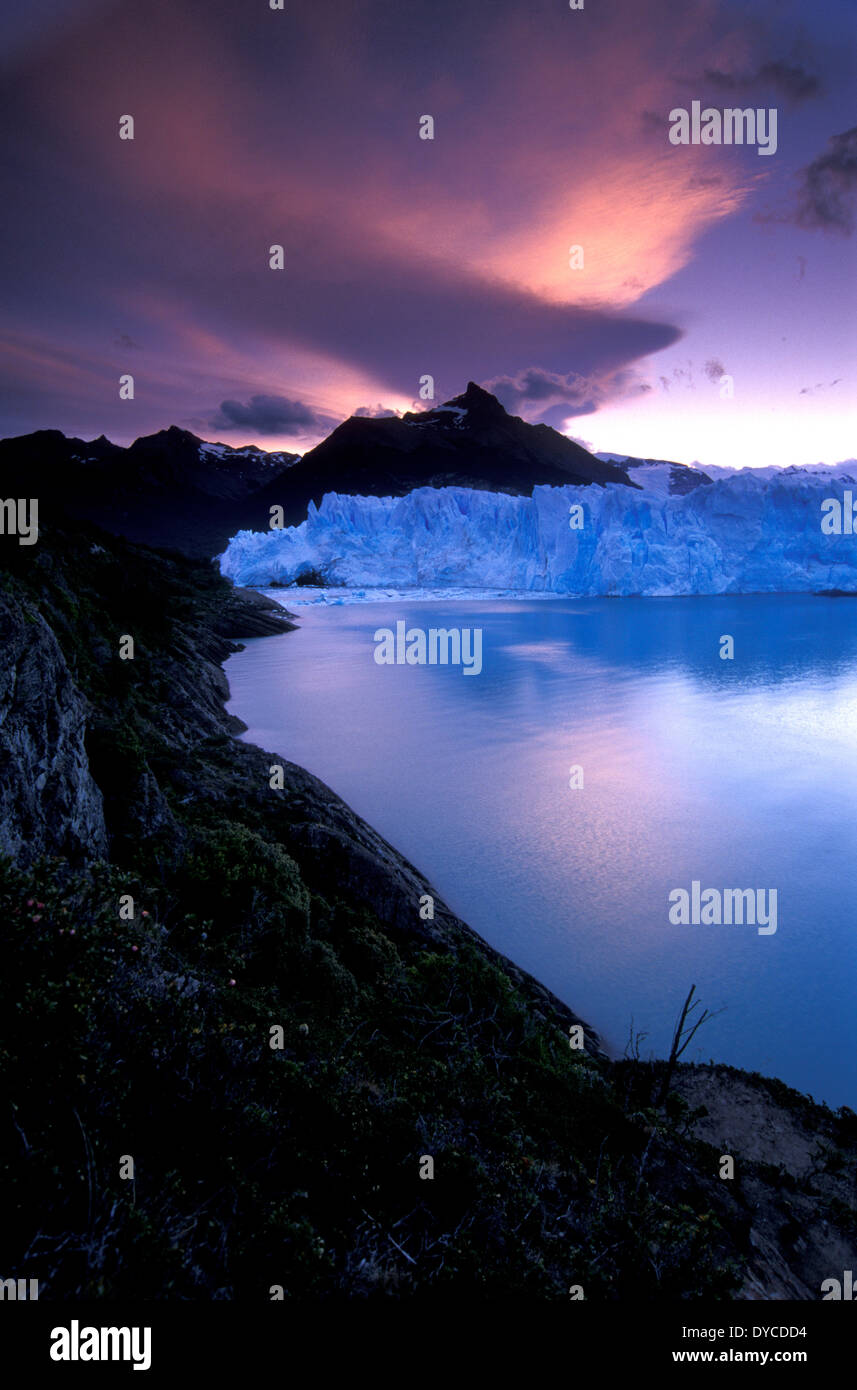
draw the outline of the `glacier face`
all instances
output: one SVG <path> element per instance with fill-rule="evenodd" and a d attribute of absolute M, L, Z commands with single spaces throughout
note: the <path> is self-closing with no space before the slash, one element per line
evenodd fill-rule
<path fill-rule="evenodd" d="M 611 484 L 604 487 L 536 487 L 531 498 L 457 488 L 420 488 L 399 499 L 327 494 L 299 526 L 265 532 L 238 532 L 219 561 L 223 573 L 243 585 L 289 584 L 312 569 L 330 584 L 348 587 L 483 588 L 591 596 L 705 594 L 839 589 L 857 592 L 857 535 L 822 533 L 822 500 L 857 494 L 857 468 L 785 470 L 760 478 L 745 469 L 679 496 L 667 493 L 659 473 L 634 472 L 642 491 Z M 582 507 L 583 529 L 570 528 L 571 508 Z"/>

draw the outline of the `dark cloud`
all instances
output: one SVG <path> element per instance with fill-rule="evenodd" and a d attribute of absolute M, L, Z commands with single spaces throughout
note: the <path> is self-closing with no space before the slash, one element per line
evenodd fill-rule
<path fill-rule="evenodd" d="M 793 220 L 800 226 L 850 235 L 854 227 L 854 202 L 857 191 L 857 126 L 834 136 L 828 141 L 828 149 L 803 170 L 797 210 Z"/>
<path fill-rule="evenodd" d="M 594 413 L 610 401 L 644 393 L 650 388 L 633 369 L 626 368 L 583 376 L 574 372 L 554 373 L 540 367 L 529 367 L 513 376 L 503 376 L 483 383 L 486 388 L 494 393 L 509 412 L 561 429 L 568 419 Z"/>
<path fill-rule="evenodd" d="M 364 418 L 398 418 L 399 412 L 391 408 L 383 407 L 380 403 L 373 407 L 365 406 L 359 407 L 353 412 L 354 416 Z"/>
<path fill-rule="evenodd" d="M 802 67 L 774 60 L 761 65 L 753 74 L 738 74 L 715 69 L 705 69 L 704 80 L 714 87 L 739 94 L 751 92 L 762 86 L 771 87 L 786 100 L 796 104 L 815 97 L 821 93 L 822 88 L 819 78 Z"/>
<path fill-rule="evenodd" d="M 286 396 L 252 395 L 246 404 L 233 400 L 223 400 L 219 412 L 210 422 L 211 428 L 218 430 L 252 429 L 261 433 L 298 435 L 332 428 L 337 422 L 317 412 L 302 402 L 289 400 Z"/>
<path fill-rule="evenodd" d="M 673 386 L 682 387 L 686 390 L 696 391 L 694 371 L 699 370 L 697 365 L 691 360 L 687 360 L 686 366 L 674 366 L 669 376 L 662 374 L 657 378 L 663 392 L 668 392 Z M 718 384 L 727 373 L 726 367 L 718 357 L 711 357 L 704 362 L 701 369 L 704 375 L 710 382 Z"/>
<path fill-rule="evenodd" d="M 829 138 L 827 150 L 798 172 L 799 182 L 795 206 L 789 210 L 754 214 L 753 221 L 765 224 L 790 224 L 846 236 L 853 234 L 855 220 L 855 196 L 857 192 L 857 126 Z M 799 279 L 803 279 L 806 266 L 802 263 Z"/>
<path fill-rule="evenodd" d="M 524 412 L 531 416 L 534 407 L 543 411 L 539 418 L 544 422 L 554 424 L 560 408 L 564 419 L 576 415 L 593 413 L 599 407 L 596 402 L 597 388 L 595 382 L 573 372 L 563 374 L 553 373 L 542 368 L 533 367 L 524 370 L 514 377 L 504 376 L 485 383 L 487 389 L 493 392 L 509 412 L 517 414 Z"/>

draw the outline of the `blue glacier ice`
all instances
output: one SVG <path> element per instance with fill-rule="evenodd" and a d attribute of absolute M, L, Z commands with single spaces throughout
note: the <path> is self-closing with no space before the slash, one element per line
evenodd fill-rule
<path fill-rule="evenodd" d="M 531 498 L 452 487 L 418 489 L 399 499 L 325 494 L 319 507 L 310 504 L 307 520 L 295 527 L 264 532 L 239 531 L 220 560 L 222 572 L 244 586 L 288 585 L 312 569 L 329 584 L 354 588 L 483 589 L 581 595 L 674 595 L 838 589 L 857 592 L 857 534 L 823 534 L 821 503 L 828 497 L 857 499 L 857 466 L 851 461 L 831 467 L 749 470 L 723 475 L 680 496 L 670 493 L 668 463 L 635 470 L 633 476 L 642 486 L 535 487 Z M 571 528 L 573 506 L 582 507 L 582 529 Z"/>

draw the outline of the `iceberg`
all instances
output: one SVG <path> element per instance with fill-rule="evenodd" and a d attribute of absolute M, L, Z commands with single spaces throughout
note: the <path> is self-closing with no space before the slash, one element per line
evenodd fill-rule
<path fill-rule="evenodd" d="M 668 492 L 660 466 L 634 471 L 639 490 L 621 486 L 536 486 L 529 497 L 461 488 L 417 488 L 401 498 L 326 494 L 299 526 L 264 532 L 239 531 L 220 558 L 221 571 L 241 586 L 288 586 L 303 578 L 348 590 L 378 588 L 452 590 L 482 589 L 582 596 L 711 594 L 835 590 L 857 592 L 857 535 L 823 533 L 822 501 L 857 490 L 857 468 L 850 466 L 730 473 L 678 496 Z"/>

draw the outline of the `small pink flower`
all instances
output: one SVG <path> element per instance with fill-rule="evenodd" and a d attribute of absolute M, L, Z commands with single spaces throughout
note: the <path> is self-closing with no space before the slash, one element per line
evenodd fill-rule
<path fill-rule="evenodd" d="M 143 918 L 148 918 L 150 914 L 147 910 L 143 910 L 141 914 Z"/>
<path fill-rule="evenodd" d="M 75 933 L 75 929 L 71 928 L 73 929 L 70 929 L 70 935 L 74 935 Z"/>
<path fill-rule="evenodd" d="M 35 904 L 37 908 L 42 909 L 45 907 L 45 903 L 38 901 L 37 900 Z"/>
<path fill-rule="evenodd" d="M 136 952 L 139 950 L 138 949 L 137 945 L 133 945 L 131 949 L 132 949 L 132 952 Z"/>
<path fill-rule="evenodd" d="M 34 914 L 30 919 L 35 923 L 41 921 L 41 914 Z"/>
<path fill-rule="evenodd" d="M 35 904 L 35 900 L 31 898 L 26 900 L 26 905 L 29 907 L 33 907 Z"/>
<path fill-rule="evenodd" d="M 229 985 L 231 986 L 235 986 L 236 984 L 236 980 L 234 979 L 230 979 L 229 981 Z"/>

